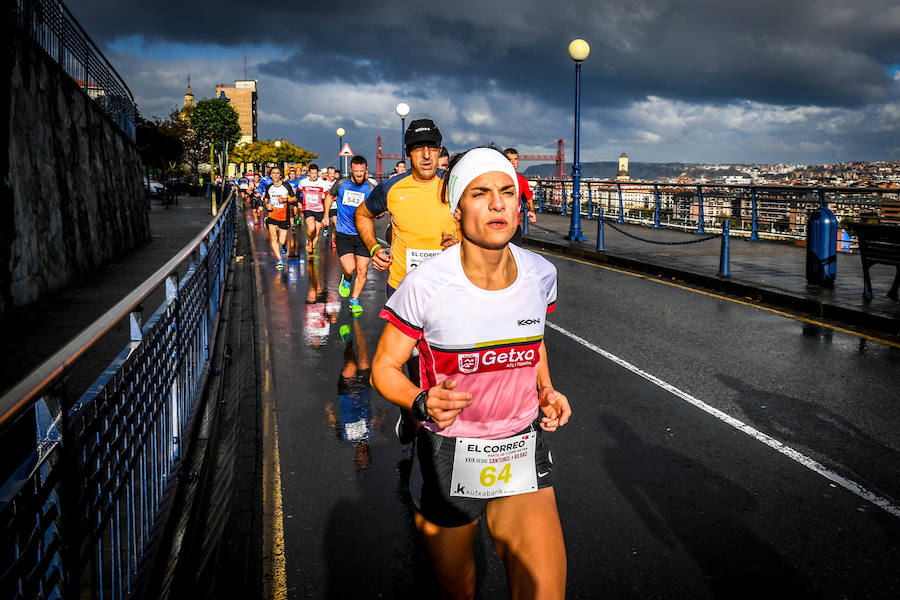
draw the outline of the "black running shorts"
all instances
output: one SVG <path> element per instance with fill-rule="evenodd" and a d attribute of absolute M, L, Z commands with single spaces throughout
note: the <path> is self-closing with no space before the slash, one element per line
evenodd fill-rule
<path fill-rule="evenodd" d="M 321 222 L 324 217 L 324 211 L 318 211 L 304 210 L 303 213 L 304 219 L 312 217 L 318 222 Z"/>
<path fill-rule="evenodd" d="M 347 254 L 354 254 L 361 257 L 369 258 L 369 253 L 367 248 L 358 235 L 353 235 L 336 232 L 334 238 L 338 256 L 343 256 Z"/>
<path fill-rule="evenodd" d="M 286 221 L 275 220 L 271 218 L 267 217 L 265 220 L 266 225 L 273 225 L 282 229 L 286 230 L 290 230 L 290 222 L 285 220 Z"/>
<path fill-rule="evenodd" d="M 438 435 L 421 426 L 416 436 L 409 486 L 410 495 L 415 508 L 429 521 L 442 527 L 458 527 L 474 522 L 481 518 L 488 503 L 496 499 L 486 499 L 450 496 L 456 438 Z M 536 474 L 545 476 L 537 478 L 538 489 L 552 486 L 552 459 L 548 443 L 540 426 L 540 415 L 533 423 L 515 435 L 519 435 L 532 431 L 537 432 L 535 462 Z"/>

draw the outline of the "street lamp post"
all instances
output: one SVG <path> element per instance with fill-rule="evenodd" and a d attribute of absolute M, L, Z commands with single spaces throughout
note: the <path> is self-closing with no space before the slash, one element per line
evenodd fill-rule
<path fill-rule="evenodd" d="M 581 195 L 580 188 L 581 171 L 580 158 L 580 78 L 581 63 L 588 57 L 590 50 L 588 43 L 582 39 L 575 39 L 569 44 L 568 51 L 570 57 L 575 63 L 575 101 L 574 124 L 574 147 L 572 173 L 573 185 L 570 230 L 565 239 L 573 241 L 586 241 L 581 228 L 580 208 Z"/>
<path fill-rule="evenodd" d="M 340 155 L 343 147 L 343 143 L 342 139 L 346 132 L 344 128 L 340 127 L 335 131 L 339 138 L 339 156 L 338 154 L 339 162 L 339 166 L 341 177 L 343 177 L 344 169 L 344 157 Z"/>
<path fill-rule="evenodd" d="M 276 166 L 279 170 L 283 171 L 280 161 L 280 148 L 282 144 L 281 139 L 277 139 L 273 142 L 276 149 Z"/>
<path fill-rule="evenodd" d="M 405 117 L 410 113 L 410 108 L 408 104 L 401 102 L 396 107 L 396 112 L 401 118 L 401 137 L 400 154 L 401 160 L 405 160 Z"/>

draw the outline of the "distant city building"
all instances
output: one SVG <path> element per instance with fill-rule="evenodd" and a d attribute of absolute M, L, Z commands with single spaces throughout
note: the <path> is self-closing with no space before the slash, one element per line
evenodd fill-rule
<path fill-rule="evenodd" d="M 227 86 L 223 84 L 216 85 L 215 94 L 218 97 L 223 90 L 226 96 L 231 102 L 231 106 L 237 111 L 242 134 L 239 144 L 251 143 L 257 141 L 258 137 L 257 120 L 257 103 L 258 99 L 257 80 L 236 80 L 234 86 Z"/>
<path fill-rule="evenodd" d="M 624 151 L 620 156 L 618 160 L 618 171 L 616 175 L 616 180 L 629 180 L 630 178 L 628 171 L 628 156 Z"/>

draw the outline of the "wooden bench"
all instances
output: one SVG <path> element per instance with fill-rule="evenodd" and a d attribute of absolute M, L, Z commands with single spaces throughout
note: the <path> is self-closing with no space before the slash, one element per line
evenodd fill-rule
<path fill-rule="evenodd" d="M 877 263 L 896 266 L 897 270 L 891 287 L 887 294 L 891 298 L 897 301 L 900 284 L 900 226 L 853 223 L 849 226 L 853 234 L 857 236 L 864 275 L 864 297 L 868 299 L 872 298 L 872 290 L 869 270 L 871 266 Z"/>

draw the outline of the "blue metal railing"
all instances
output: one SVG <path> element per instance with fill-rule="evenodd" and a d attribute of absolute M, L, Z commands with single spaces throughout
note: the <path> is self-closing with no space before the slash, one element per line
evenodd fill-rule
<path fill-rule="evenodd" d="M 720 231 L 724 220 L 730 220 L 731 235 L 743 236 L 755 241 L 763 237 L 774 239 L 804 239 L 807 213 L 824 203 L 834 211 L 839 220 L 848 218 L 854 221 L 881 220 L 888 213 L 884 210 L 888 205 L 895 209 L 900 201 L 900 190 L 865 187 L 827 187 L 689 183 L 582 181 L 581 213 L 584 218 L 595 219 L 601 213 L 622 223 L 641 224 L 656 228 L 666 227 L 704 234 L 707 228 Z M 571 210 L 571 180 L 538 179 L 532 181 L 539 212 L 556 213 L 566 216 Z"/>
<path fill-rule="evenodd" d="M 135 123 L 137 111 L 133 95 L 125 82 L 63 3 L 58 0 L 16 0 L 12 9 L 12 20 L 75 80 L 82 89 L 131 139 L 135 140 Z"/>
<path fill-rule="evenodd" d="M 220 213 L 201 234 L 155 274 L 0 399 L 0 451 L 5 457 L 0 490 L 0 598 L 124 598 L 130 594 L 153 542 L 170 488 L 178 471 L 195 408 L 206 381 L 210 351 L 232 253 L 236 216 L 235 202 L 230 198 Z M 126 316 L 130 322 L 130 341 L 86 392 L 77 397 L 65 387 L 65 372 L 95 342 Z M 165 284 L 165 300 L 145 323 L 134 311 L 154 289 Z"/>

